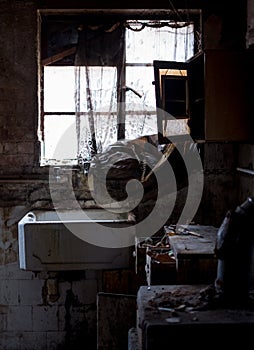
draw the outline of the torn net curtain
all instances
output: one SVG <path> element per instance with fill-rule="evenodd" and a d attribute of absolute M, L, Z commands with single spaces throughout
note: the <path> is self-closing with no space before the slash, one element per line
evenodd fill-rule
<path fill-rule="evenodd" d="M 155 98 L 155 91 L 152 85 L 153 75 L 147 76 L 147 71 L 153 72 L 152 63 L 154 59 L 184 61 L 193 55 L 193 41 L 190 39 L 193 33 L 193 27 L 185 23 L 180 24 L 156 21 L 142 22 L 135 22 L 113 23 L 92 26 L 83 24 L 79 29 L 78 45 L 75 60 L 75 104 L 76 126 L 78 149 L 78 159 L 84 161 L 92 159 L 95 154 L 105 151 L 109 145 L 124 139 L 130 140 L 145 135 L 157 135 L 157 128 Z"/>

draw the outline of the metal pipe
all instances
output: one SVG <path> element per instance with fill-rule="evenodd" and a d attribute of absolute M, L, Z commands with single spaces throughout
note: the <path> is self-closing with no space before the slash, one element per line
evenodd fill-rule
<path fill-rule="evenodd" d="M 252 170 L 245 168 L 237 167 L 236 171 L 237 170 L 240 172 L 246 173 L 250 175 L 254 175 L 254 170 Z"/>

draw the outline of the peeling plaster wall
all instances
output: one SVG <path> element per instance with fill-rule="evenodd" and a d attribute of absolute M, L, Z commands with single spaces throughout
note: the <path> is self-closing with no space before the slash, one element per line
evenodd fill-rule
<path fill-rule="evenodd" d="M 55 274 L 26 272 L 19 269 L 18 256 L 17 223 L 24 214 L 34 208 L 52 208 L 48 182 L 48 170 L 38 168 L 39 146 L 37 138 L 37 14 L 36 1 L 0 0 L 0 45 L 1 49 L 0 60 L 1 71 L 0 80 L 0 350 L 29 349 L 33 350 L 80 349 L 96 349 L 96 293 L 104 290 L 102 271 L 90 271 Z M 204 148 L 204 163 L 205 185 L 203 200 L 196 221 L 211 224 L 219 224 L 227 208 L 237 202 L 235 190 L 237 186 L 235 167 L 235 159 L 237 152 L 233 144 L 206 144 Z M 229 33 L 221 39 L 221 27 L 214 33 L 214 26 L 223 22 L 224 12 L 208 10 L 204 20 L 210 19 L 204 27 L 206 45 L 210 48 L 232 45 L 233 35 L 228 37 Z M 95 204 L 81 178 L 75 178 L 77 196 L 82 206 L 93 207 Z M 244 197 L 253 184 L 251 179 L 245 181 L 242 177 L 242 191 L 240 197 Z M 59 203 L 64 207 L 69 206 L 68 201 Z M 239 36 L 235 45 L 239 43 Z"/>
<path fill-rule="evenodd" d="M 221 143 L 213 142 L 204 144 L 204 162 L 203 166 L 204 170 L 204 187 L 203 196 L 198 215 L 197 223 L 201 222 L 205 225 L 212 225 L 218 228 L 222 222 L 227 211 L 234 208 L 237 202 L 237 175 L 236 170 L 238 145 L 233 143 Z"/>
<path fill-rule="evenodd" d="M 36 274 L 19 270 L 17 263 L 7 263 L 6 265 L 0 268 L 0 329 L 1 333 L 0 342 L 0 349 L 31 349 L 35 350 L 40 349 L 69 349 L 73 348 L 78 349 L 95 349 L 96 329 L 96 296 L 98 285 L 98 277 L 96 273 L 89 271 L 71 276 L 63 276 L 55 274 L 50 275 L 43 273 Z"/>

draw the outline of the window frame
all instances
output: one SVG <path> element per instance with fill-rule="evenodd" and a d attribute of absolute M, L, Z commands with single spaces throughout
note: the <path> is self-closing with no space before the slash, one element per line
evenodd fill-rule
<path fill-rule="evenodd" d="M 173 19 L 174 18 L 179 21 L 178 14 L 174 13 L 170 10 L 151 10 L 147 11 L 143 10 L 136 10 L 132 12 L 134 10 L 111 10 L 113 11 L 105 10 L 85 10 L 81 17 L 91 20 L 97 17 L 98 13 L 100 18 L 112 17 L 113 19 L 117 15 L 120 20 L 168 20 L 169 12 Z M 44 107 L 44 66 L 48 64 L 52 64 L 57 60 L 64 56 L 72 55 L 75 51 L 74 48 L 68 48 L 60 55 L 55 55 L 54 57 L 42 58 L 39 59 L 39 72 L 40 76 L 39 83 L 39 124 L 38 133 L 40 137 L 41 146 L 43 147 L 43 140 L 45 140 L 45 115 L 76 115 L 76 112 L 45 112 Z M 68 19 L 72 17 L 74 13 L 64 13 L 58 14 L 53 11 L 41 10 L 39 13 L 40 22 L 39 29 L 39 36 L 40 50 L 42 50 L 41 34 L 42 28 L 42 23 L 43 19 L 49 16 Z M 191 21 L 194 25 L 194 29 L 195 33 L 201 31 L 201 10 L 195 10 L 186 11 L 182 14 L 185 18 L 185 20 L 189 19 L 191 14 Z M 149 64 L 145 63 L 127 63 L 125 59 L 124 67 L 122 75 L 118 74 L 118 82 L 119 86 L 123 86 L 125 81 L 126 67 L 130 66 L 135 67 L 142 67 L 153 66 L 153 62 Z M 119 110 L 118 113 L 118 128 L 117 139 L 125 139 L 125 120 L 123 111 Z M 117 100 L 122 107 L 122 102 L 125 102 L 125 91 L 122 89 L 118 89 L 118 95 Z M 194 40 L 194 54 L 203 43 Z M 42 162 L 42 156 L 43 152 L 41 152 L 40 166 L 50 165 L 50 159 L 49 162 Z M 58 163 L 57 166 L 67 165 L 66 164 Z M 75 15 L 76 16 L 80 16 L 80 11 Z M 78 164 L 78 160 L 76 160 L 74 165 Z"/>

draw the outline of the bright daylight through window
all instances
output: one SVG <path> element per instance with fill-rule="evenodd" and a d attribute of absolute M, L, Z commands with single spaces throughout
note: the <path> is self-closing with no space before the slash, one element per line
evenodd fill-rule
<path fill-rule="evenodd" d="M 157 135 L 157 128 L 153 60 L 163 60 L 184 62 L 194 55 L 194 27 L 192 23 L 172 23 L 165 21 L 135 21 L 107 25 L 103 30 L 98 26 L 95 31 L 93 26 L 84 29 L 80 26 L 76 33 L 68 28 L 68 33 L 62 29 L 60 40 L 65 41 L 67 36 L 72 45 L 46 60 L 42 60 L 41 101 L 39 128 L 39 136 L 41 143 L 41 165 L 52 165 L 77 164 L 80 157 L 84 159 L 90 159 L 96 153 L 105 151 L 106 147 L 120 139 L 133 139 L 145 135 Z M 86 48 L 84 42 L 87 38 L 95 40 L 85 54 Z M 104 50 L 102 56 L 97 50 L 102 41 L 98 43 L 98 34 L 102 36 L 104 44 L 98 50 Z M 67 59 L 68 49 L 74 58 L 73 61 Z M 51 46 L 55 45 L 56 38 L 51 34 Z M 82 42 L 79 34 L 86 35 Z M 110 34 L 116 35 L 110 40 Z"/>

